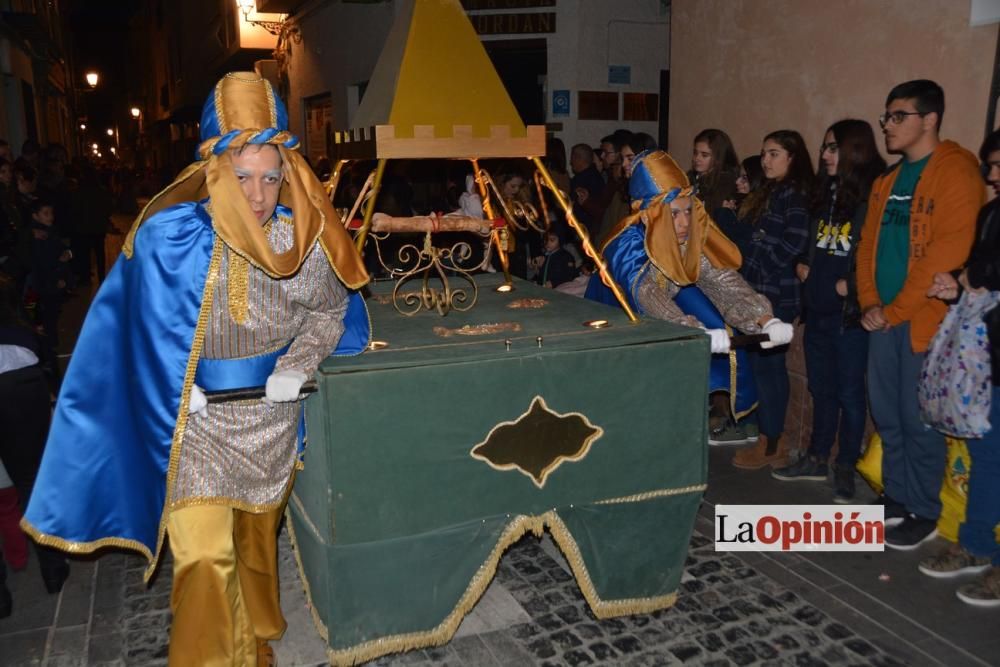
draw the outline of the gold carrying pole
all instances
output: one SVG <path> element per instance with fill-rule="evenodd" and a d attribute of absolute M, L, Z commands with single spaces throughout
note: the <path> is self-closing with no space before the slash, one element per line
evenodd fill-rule
<path fill-rule="evenodd" d="M 560 206 L 564 212 L 568 223 L 581 239 L 585 253 L 594 261 L 603 282 L 611 290 L 631 321 L 636 322 L 638 318 L 629 305 L 620 287 L 611 276 L 602 256 L 594 248 L 585 229 L 575 217 L 569 204 L 565 199 L 542 162 L 538 157 L 531 157 L 538 171 L 542 174 L 546 184 L 553 193 Z"/>
<path fill-rule="evenodd" d="M 323 184 L 328 197 L 333 201 L 336 190 L 342 171 L 343 167 L 347 162 L 347 160 L 337 160 L 336 164 L 333 169 L 326 182 Z"/>
<path fill-rule="evenodd" d="M 378 160 L 377 166 L 369 200 L 368 205 L 365 210 L 362 226 L 355 240 L 356 249 L 363 255 L 363 248 L 372 223 L 372 217 L 375 211 L 375 204 L 382 180 L 387 160 L 384 158 Z"/>
<path fill-rule="evenodd" d="M 536 187 L 537 194 L 542 211 L 544 227 L 546 231 L 550 230 L 551 226 L 548 209 L 543 190 L 543 177 L 541 177 L 539 172 L 536 171 L 533 179 Z"/>
<path fill-rule="evenodd" d="M 512 285 L 512 279 L 509 266 L 509 259 L 507 253 L 508 230 L 506 220 L 505 225 L 502 229 L 492 229 L 493 244 L 497 250 L 504 276 L 506 285 Z M 492 221 L 495 217 L 485 179 L 482 177 L 477 159 L 473 158 L 471 160 L 473 167 L 476 181 L 478 185 L 482 201 L 483 209 L 486 218 Z"/>

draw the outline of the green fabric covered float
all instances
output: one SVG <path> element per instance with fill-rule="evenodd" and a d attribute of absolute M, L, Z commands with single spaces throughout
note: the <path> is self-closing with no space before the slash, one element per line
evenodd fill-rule
<path fill-rule="evenodd" d="M 706 483 L 708 338 L 691 329 L 646 319 L 632 325 L 621 311 L 519 281 L 514 292 L 497 293 L 500 276 L 479 276 L 479 301 L 472 310 L 441 316 L 431 311 L 404 318 L 391 305 L 391 285 L 377 285 L 368 301 L 375 339 L 388 345 L 355 358 L 326 360 L 318 373 L 319 392 L 307 401 L 308 449 L 289 504 L 290 523 L 302 574 L 318 625 L 329 644 L 332 664 L 356 664 L 385 654 L 447 642 L 489 584 L 504 550 L 527 532 L 549 530 L 566 557 L 591 610 L 599 618 L 654 611 L 674 604 L 697 509 Z M 606 320 L 610 326 L 595 329 L 583 322 Z"/>

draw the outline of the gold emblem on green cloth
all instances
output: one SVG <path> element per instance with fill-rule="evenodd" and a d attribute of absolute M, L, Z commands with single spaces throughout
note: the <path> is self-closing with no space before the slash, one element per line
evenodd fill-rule
<path fill-rule="evenodd" d="M 548 300 L 540 298 L 521 298 L 508 303 L 506 307 L 510 309 L 538 309 L 546 307 L 549 303 Z"/>
<path fill-rule="evenodd" d="M 516 322 L 501 322 L 497 323 L 489 323 L 473 325 L 466 325 L 456 328 L 449 328 L 441 326 L 436 326 L 432 329 L 435 334 L 442 337 L 450 337 L 455 335 L 468 336 L 490 335 L 502 332 L 520 332 L 522 329 L 521 324 Z"/>
<path fill-rule="evenodd" d="M 592 444 L 603 435 L 603 429 L 591 423 L 585 415 L 575 412 L 560 414 L 549 408 L 541 396 L 535 396 L 527 411 L 513 421 L 502 422 L 493 427 L 484 441 L 473 447 L 470 453 L 473 457 L 484 461 L 496 470 L 516 470 L 530 477 L 538 489 L 543 487 L 549 475 L 565 461 L 580 461 L 587 455 Z"/>

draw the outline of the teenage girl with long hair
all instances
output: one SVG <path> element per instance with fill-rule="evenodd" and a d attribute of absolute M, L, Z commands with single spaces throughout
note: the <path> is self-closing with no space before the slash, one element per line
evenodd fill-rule
<path fill-rule="evenodd" d="M 740 173 L 740 164 L 730 138 L 724 131 L 716 129 L 704 129 L 694 139 L 692 162 L 692 168 L 688 175 L 697 196 L 703 203 L 707 212 L 714 218 L 717 210 L 722 207 L 725 201 L 732 200 L 737 193 L 736 182 Z"/>
<path fill-rule="evenodd" d="M 815 177 L 810 157 L 800 133 L 790 130 L 779 130 L 764 137 L 761 153 L 761 164 L 766 181 L 760 189 L 750 194 L 745 202 L 746 220 L 754 227 L 748 252 L 744 254 L 741 272 L 751 286 L 770 300 L 775 318 L 791 323 L 800 313 L 799 282 L 795 273 L 796 262 L 808 245 L 810 198 Z M 752 469 L 783 462 L 786 455 L 786 445 L 781 442 L 790 391 L 786 362 L 787 346 L 752 352 L 750 357 L 757 386 L 759 405 L 757 412 L 760 438 L 754 447 L 741 450 L 734 455 L 733 464 L 738 467 Z"/>

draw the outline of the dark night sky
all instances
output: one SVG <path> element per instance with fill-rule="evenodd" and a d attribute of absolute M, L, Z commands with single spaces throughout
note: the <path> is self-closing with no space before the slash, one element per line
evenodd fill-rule
<path fill-rule="evenodd" d="M 112 110 L 121 105 L 127 105 L 131 94 L 128 67 L 133 56 L 129 48 L 129 22 L 142 6 L 141 0 L 74 0 L 70 6 L 66 29 L 67 46 L 72 50 L 75 70 L 72 74 L 78 87 L 87 89 L 82 75 L 91 68 L 100 74 L 98 89 L 86 95 L 86 108 L 82 111 L 91 117 L 92 122 L 108 123 L 111 119 Z"/>

